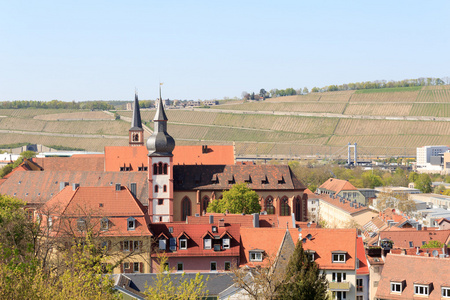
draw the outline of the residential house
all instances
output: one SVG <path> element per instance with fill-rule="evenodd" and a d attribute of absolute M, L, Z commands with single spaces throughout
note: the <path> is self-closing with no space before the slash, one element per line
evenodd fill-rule
<path fill-rule="evenodd" d="M 365 195 L 363 194 L 355 187 L 349 182 L 347 180 L 343 180 L 334 178 L 330 178 L 324 183 L 319 187 L 317 188 L 316 193 L 319 194 L 324 194 L 333 195 L 336 197 L 340 197 L 345 199 L 351 202 L 355 202 L 359 203 L 363 205 L 368 205 Z"/>
<path fill-rule="evenodd" d="M 376 293 L 376 299 L 439 299 L 450 299 L 450 277 L 447 270 L 450 270 L 450 259 L 446 258 L 441 258 L 417 256 L 392 254 L 388 254 L 386 258 L 384 266 Z"/>
<path fill-rule="evenodd" d="M 167 257 L 167 268 L 175 272 L 185 272 L 189 273 L 206 272 L 222 272 L 229 271 L 234 268 L 239 264 L 240 245 L 240 226 L 237 224 L 227 224 L 220 220 L 212 224 L 204 224 L 162 223 L 152 224 L 151 229 L 155 242 L 152 254 L 152 273 L 158 272 L 160 264 L 161 255 Z"/>
<path fill-rule="evenodd" d="M 87 235 L 93 237 L 95 243 L 108 253 L 109 259 L 106 263 L 116 266 L 112 273 L 150 273 L 150 257 L 151 233 L 149 229 L 149 218 L 143 205 L 136 199 L 128 188 L 119 184 L 108 187 L 81 187 L 75 184 L 65 187 L 43 206 L 38 209 L 36 217 L 40 219 L 43 227 L 49 231 L 48 237 L 56 239 L 57 243 L 69 248 L 75 241 L 83 242 Z"/>

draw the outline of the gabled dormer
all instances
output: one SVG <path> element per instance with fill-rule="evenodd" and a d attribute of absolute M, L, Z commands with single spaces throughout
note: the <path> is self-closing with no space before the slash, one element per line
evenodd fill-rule
<path fill-rule="evenodd" d="M 188 249 L 188 241 L 192 239 L 183 231 L 178 236 L 178 242 L 179 248 L 180 250 L 184 250 Z"/>
<path fill-rule="evenodd" d="M 203 243 L 203 249 L 212 249 L 212 242 L 215 236 L 208 231 L 206 233 L 202 235 Z"/>
<path fill-rule="evenodd" d="M 231 241 L 233 237 L 232 238 L 231 234 L 226 231 L 225 231 L 218 237 L 221 239 L 222 249 L 229 249 L 231 246 Z"/>
<path fill-rule="evenodd" d="M 163 233 L 161 233 L 156 239 L 158 242 L 158 246 L 159 250 L 164 251 L 167 249 L 167 241 L 170 239 Z"/>

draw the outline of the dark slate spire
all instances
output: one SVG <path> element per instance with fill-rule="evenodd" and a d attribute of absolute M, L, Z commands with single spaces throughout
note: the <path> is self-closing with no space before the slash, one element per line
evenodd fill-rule
<path fill-rule="evenodd" d="M 142 124 L 141 119 L 140 110 L 137 93 L 135 93 L 134 107 L 133 110 L 133 116 L 131 124 L 131 130 L 142 130 Z"/>
<path fill-rule="evenodd" d="M 148 156 L 172 156 L 172 152 L 175 146 L 175 142 L 173 138 L 167 133 L 167 117 L 165 113 L 162 99 L 161 94 L 161 83 L 160 85 L 160 95 L 157 108 L 154 119 L 154 130 L 152 135 L 148 138 L 147 143 L 147 148 L 149 152 Z"/>

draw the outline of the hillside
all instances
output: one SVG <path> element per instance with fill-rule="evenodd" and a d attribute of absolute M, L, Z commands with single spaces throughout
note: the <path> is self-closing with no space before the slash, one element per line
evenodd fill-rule
<path fill-rule="evenodd" d="M 416 147 L 435 144 L 450 144 L 450 86 L 432 86 L 434 87 L 402 88 L 314 93 L 303 95 L 281 97 L 259 102 L 229 102 L 225 105 L 214 106 L 208 109 L 195 108 L 185 109 L 168 109 L 169 132 L 176 140 L 178 144 L 227 144 L 236 143 L 236 152 L 238 156 L 256 155 L 261 156 L 337 156 L 346 157 L 346 146 L 349 142 L 358 144 L 358 154 L 365 157 L 415 155 Z M 18 110 L 8 110 L 0 109 L 0 130 L 3 138 L 1 144 L 24 142 L 38 143 L 49 145 L 76 146 L 87 150 L 100 151 L 107 145 L 127 145 L 129 123 L 121 120 L 115 120 L 111 114 L 87 111 L 30 109 Z M 154 110 L 142 110 L 142 119 L 148 122 L 153 118 Z M 131 117 L 131 111 L 118 111 L 122 117 Z"/>

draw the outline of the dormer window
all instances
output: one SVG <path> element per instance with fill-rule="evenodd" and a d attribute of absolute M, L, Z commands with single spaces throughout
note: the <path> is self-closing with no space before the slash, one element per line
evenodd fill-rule
<path fill-rule="evenodd" d="M 249 257 L 250 261 L 252 261 L 261 262 L 263 258 L 263 251 L 261 250 L 251 250 L 253 251 L 249 251 Z"/>
<path fill-rule="evenodd" d="M 334 251 L 332 254 L 332 262 L 335 263 L 345 263 L 346 261 L 346 253 L 348 252 L 342 251 Z"/>
<path fill-rule="evenodd" d="M 313 262 L 315 259 L 315 251 L 313 250 L 307 250 L 306 252 L 305 250 L 307 257 L 308 255 L 309 260 Z"/>
<path fill-rule="evenodd" d="M 224 249 L 229 249 L 230 247 L 230 238 L 228 237 L 224 237 L 222 241 L 223 250 Z"/>
<path fill-rule="evenodd" d="M 206 238 L 204 238 L 204 249 L 211 249 L 212 245 L 212 239 L 208 237 Z"/>
<path fill-rule="evenodd" d="M 179 248 L 184 250 L 187 249 L 187 239 L 183 238 L 184 239 L 180 239 L 179 242 Z"/>
<path fill-rule="evenodd" d="M 401 293 L 403 289 L 403 282 L 401 281 L 391 281 L 390 284 L 391 290 L 390 288 L 391 293 Z"/>
<path fill-rule="evenodd" d="M 450 298 L 450 287 L 444 286 L 446 287 L 442 287 L 441 289 L 441 293 L 443 298 Z"/>
<path fill-rule="evenodd" d="M 158 242 L 159 246 L 159 250 L 166 250 L 167 240 L 165 238 L 161 238 Z"/>
<path fill-rule="evenodd" d="M 131 217 L 127 219 L 127 230 L 135 230 L 136 224 L 136 220 L 132 217 Z"/>
<path fill-rule="evenodd" d="M 429 294 L 429 285 L 421 284 L 414 284 L 414 295 L 428 296 Z"/>
<path fill-rule="evenodd" d="M 104 231 L 108 230 L 109 226 L 109 220 L 107 218 L 103 218 L 101 221 L 101 222 L 100 226 L 102 231 Z"/>

